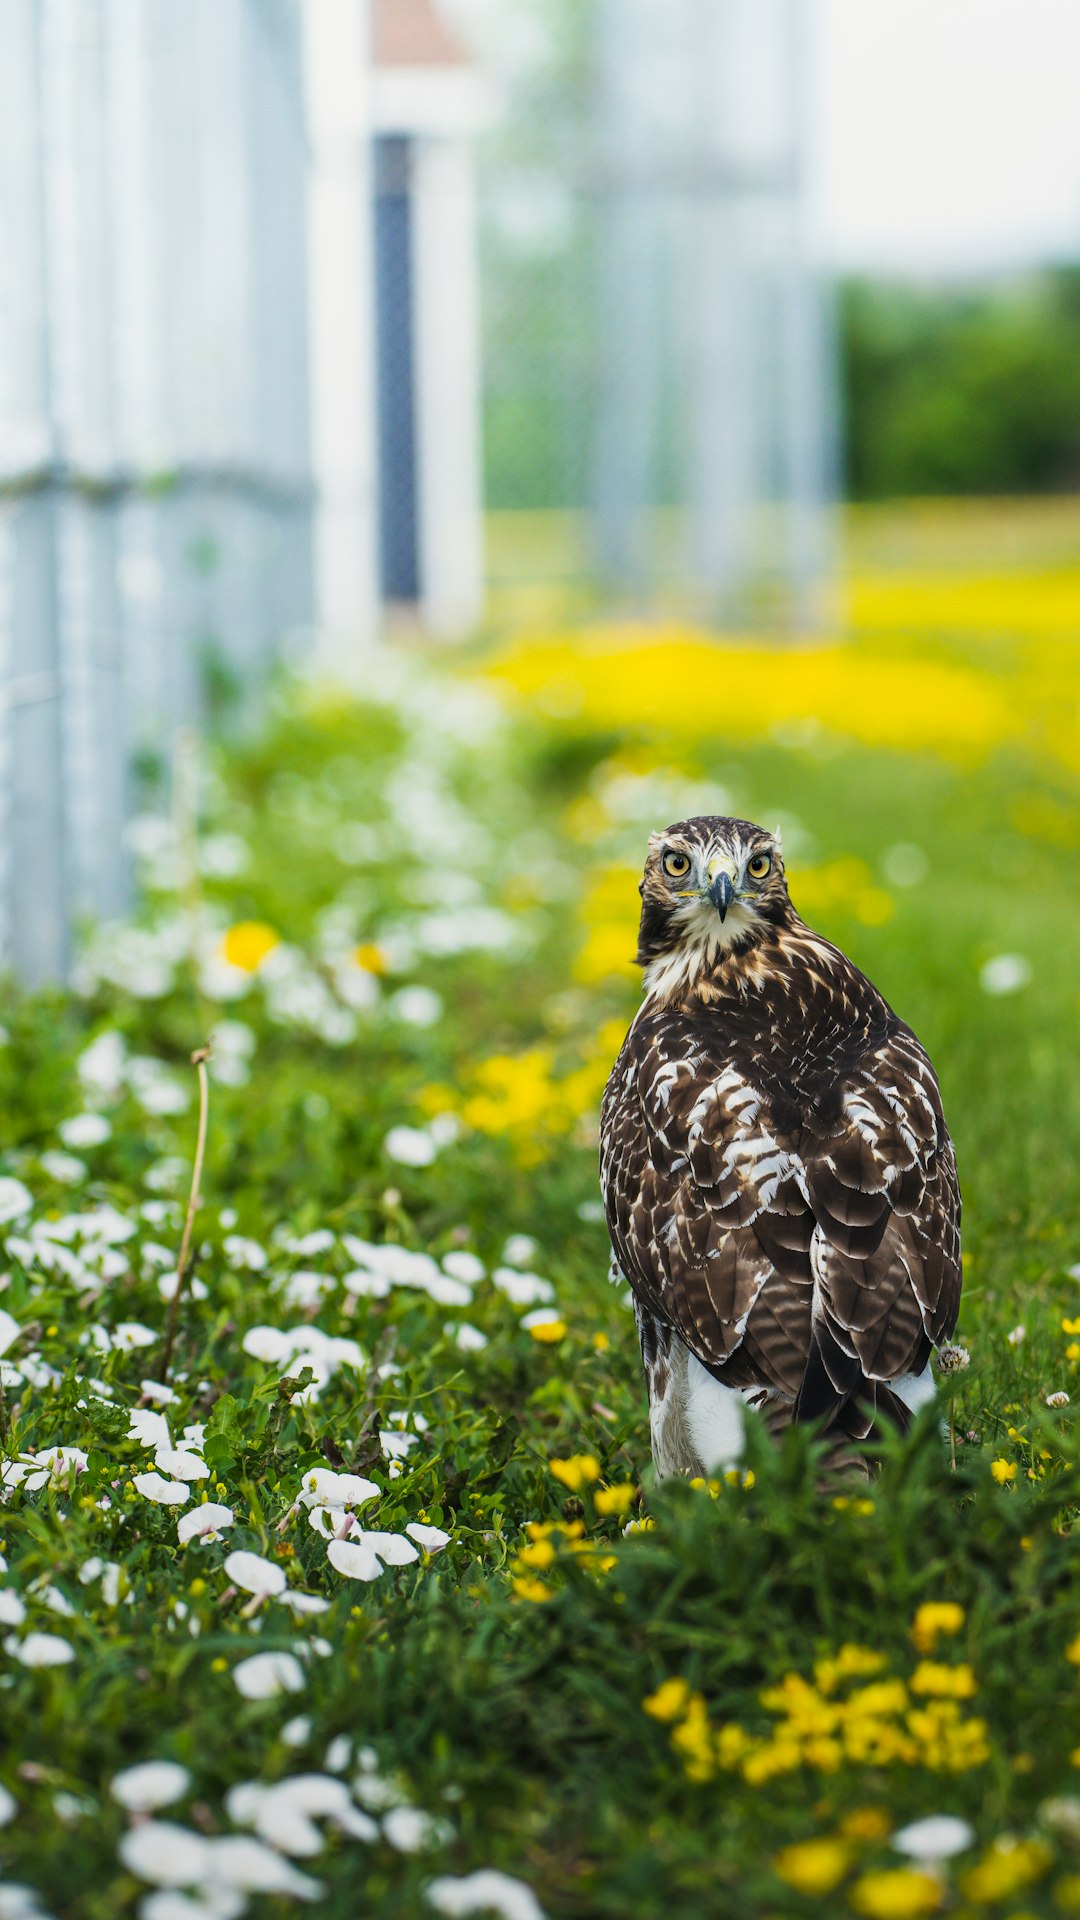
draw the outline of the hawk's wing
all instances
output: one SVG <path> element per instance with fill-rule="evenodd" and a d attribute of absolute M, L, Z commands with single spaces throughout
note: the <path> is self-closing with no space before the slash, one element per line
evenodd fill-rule
<path fill-rule="evenodd" d="M 608 1082 L 602 1117 L 602 1181 L 615 1254 L 635 1293 L 673 1326 L 699 1359 L 734 1385 L 761 1383 L 797 1397 L 800 1415 L 834 1410 L 864 1383 L 923 1370 L 932 1344 L 952 1331 L 959 1299 L 959 1201 L 953 1157 L 932 1067 L 916 1038 L 878 1001 L 882 1016 L 855 1041 L 832 1028 L 829 1048 L 809 1049 L 787 1073 L 763 1037 L 728 1019 L 715 1037 L 707 1020 L 666 1008 L 638 1017 Z"/>

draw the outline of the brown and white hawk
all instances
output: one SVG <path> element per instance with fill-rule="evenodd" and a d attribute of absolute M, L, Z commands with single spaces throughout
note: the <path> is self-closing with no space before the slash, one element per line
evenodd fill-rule
<path fill-rule="evenodd" d="M 933 1391 L 929 1355 L 955 1326 L 960 1294 L 959 1187 L 935 1072 L 917 1037 L 844 954 L 802 922 L 789 899 L 778 837 L 745 820 L 707 816 L 680 822 L 651 837 L 643 881 L 638 959 L 646 992 L 607 1083 L 601 1117 L 601 1179 L 616 1268 L 632 1289 L 648 1387 L 653 1455 L 659 1473 L 708 1473 L 739 1458 L 745 1402 L 760 1407 L 771 1425 L 820 1417 L 837 1437 L 865 1438 L 880 1418 L 902 1427 Z"/>

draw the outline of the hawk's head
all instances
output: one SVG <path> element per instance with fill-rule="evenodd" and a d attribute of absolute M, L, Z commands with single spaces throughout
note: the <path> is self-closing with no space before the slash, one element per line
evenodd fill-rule
<path fill-rule="evenodd" d="M 705 816 L 677 823 L 651 836 L 641 887 L 642 906 L 637 959 L 646 969 L 647 988 L 682 985 L 726 951 L 746 952 L 794 917 L 786 886 L 779 837 L 750 822 L 721 816 Z"/>

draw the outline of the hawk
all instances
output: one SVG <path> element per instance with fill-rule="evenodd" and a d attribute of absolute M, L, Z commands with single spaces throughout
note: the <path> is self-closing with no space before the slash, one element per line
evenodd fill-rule
<path fill-rule="evenodd" d="M 644 997 L 607 1082 L 601 1114 L 601 1180 L 616 1273 L 632 1290 L 649 1397 L 653 1458 L 661 1475 L 708 1473 L 740 1457 L 746 1403 L 761 1409 L 771 1427 L 818 1418 L 837 1440 L 866 1438 L 881 1419 L 902 1428 L 933 1393 L 929 1354 L 954 1330 L 960 1295 L 960 1201 L 954 1157 L 934 1070 L 919 1040 L 845 954 L 802 922 L 788 895 L 779 836 L 740 819 L 700 816 L 651 836 L 643 879 L 638 961 L 644 968 Z"/>

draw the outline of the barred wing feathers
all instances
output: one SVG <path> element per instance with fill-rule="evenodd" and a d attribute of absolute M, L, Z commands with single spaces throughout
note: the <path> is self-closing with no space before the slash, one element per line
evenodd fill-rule
<path fill-rule="evenodd" d="M 769 1385 L 794 1398 L 796 1417 L 835 1413 L 868 1385 L 923 1370 L 932 1344 L 951 1333 L 959 1302 L 959 1202 L 955 1166 L 933 1070 L 918 1040 L 851 964 L 836 953 L 844 978 L 810 980 L 796 1012 L 787 980 L 779 991 L 711 1006 L 643 1008 L 608 1080 L 602 1116 L 602 1180 L 615 1257 L 638 1298 L 677 1332 L 702 1363 L 731 1385 Z"/>

